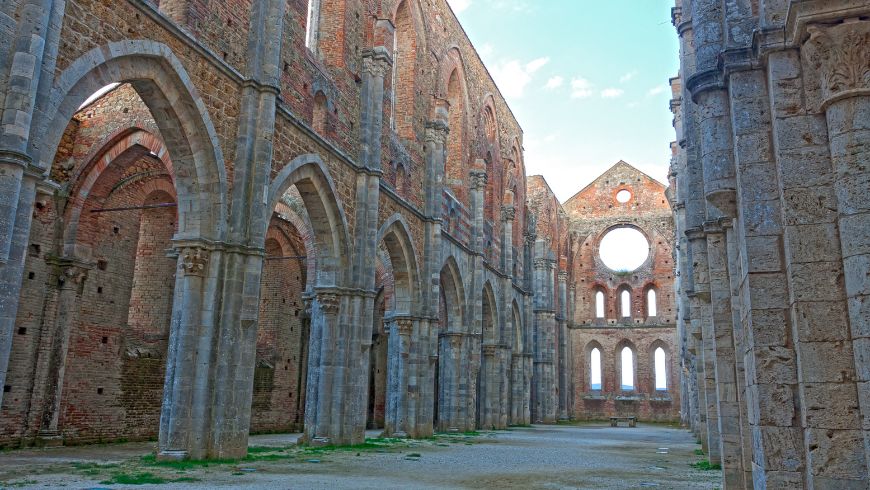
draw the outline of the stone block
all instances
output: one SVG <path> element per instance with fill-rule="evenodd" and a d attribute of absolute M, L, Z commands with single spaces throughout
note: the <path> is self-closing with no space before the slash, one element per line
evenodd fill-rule
<path fill-rule="evenodd" d="M 783 270 L 783 265 L 781 250 L 781 238 L 777 235 L 771 235 L 769 236 L 747 236 L 745 239 L 745 254 L 747 258 L 748 273 L 778 272 Z"/>
<path fill-rule="evenodd" d="M 758 415 L 759 417 L 758 424 L 762 426 L 773 426 L 780 429 L 790 429 L 795 420 L 795 394 L 791 384 L 774 384 L 758 383 L 755 389 L 759 403 Z M 773 431 L 779 435 L 789 434 L 789 432 Z"/>
<path fill-rule="evenodd" d="M 855 384 L 851 382 L 841 383 L 819 383 L 805 382 L 802 389 L 802 401 L 804 408 L 803 422 L 805 426 L 817 429 L 832 429 L 836 430 L 853 429 L 860 429 L 860 416 L 857 393 Z"/>
<path fill-rule="evenodd" d="M 797 383 L 797 369 L 794 351 L 789 347 L 784 347 L 772 346 L 764 348 L 755 348 L 754 352 L 755 372 L 757 382 L 761 384 L 769 384 L 773 385 Z"/>
<path fill-rule="evenodd" d="M 849 257 L 861 254 L 870 254 L 870 213 L 841 216 L 839 222 L 839 230 L 843 257 Z"/>
<path fill-rule="evenodd" d="M 794 263 L 788 265 L 789 284 L 792 301 L 842 301 L 844 297 L 843 270 L 841 261 L 829 262 Z"/>
<path fill-rule="evenodd" d="M 863 435 L 860 430 L 807 429 L 806 438 L 811 476 L 814 481 L 824 482 L 824 488 L 834 489 L 847 488 L 863 488 L 854 484 L 858 481 L 866 488 L 868 475 L 866 465 Z"/>
<path fill-rule="evenodd" d="M 848 301 L 851 329 L 853 338 L 863 338 L 870 337 L 870 295 L 858 295 L 849 298 Z"/>
<path fill-rule="evenodd" d="M 837 202 L 832 186 L 819 186 L 817 187 L 799 187 L 783 190 L 783 197 L 782 210 L 785 225 L 824 224 L 834 222 L 837 218 Z"/>
<path fill-rule="evenodd" d="M 824 301 L 820 302 L 798 302 L 793 304 L 791 308 L 791 316 L 795 326 L 798 339 L 803 342 L 828 342 L 848 340 L 850 337 L 848 315 L 846 303 L 842 301 Z"/>
<path fill-rule="evenodd" d="M 761 309 L 752 308 L 751 313 L 750 322 L 747 326 L 750 330 L 748 336 L 751 340 L 753 346 L 757 348 L 779 346 L 784 346 L 790 342 L 790 333 L 791 327 L 786 314 L 786 310 L 781 308 Z"/>
<path fill-rule="evenodd" d="M 784 231 L 784 238 L 786 254 L 790 263 L 809 263 L 823 261 L 836 261 L 840 259 L 839 229 L 836 223 L 826 223 L 822 224 L 787 226 Z"/>
<path fill-rule="evenodd" d="M 845 286 L 849 297 L 870 295 L 870 254 L 862 254 L 849 257 L 843 258 L 843 270 L 845 277 Z"/>
<path fill-rule="evenodd" d="M 762 450 L 764 454 L 765 470 L 769 472 L 774 471 L 798 472 L 804 470 L 804 447 L 802 431 L 799 427 L 791 427 L 787 426 L 777 427 L 764 426 L 760 428 L 762 439 Z"/>

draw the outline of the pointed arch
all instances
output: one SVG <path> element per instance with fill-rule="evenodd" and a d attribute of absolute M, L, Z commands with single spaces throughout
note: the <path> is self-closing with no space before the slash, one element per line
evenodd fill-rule
<path fill-rule="evenodd" d="M 586 346 L 584 350 L 584 364 L 586 368 L 584 378 L 586 383 L 587 391 L 595 391 L 604 389 L 604 368 L 605 364 L 604 349 L 598 341 L 592 340 Z"/>
<path fill-rule="evenodd" d="M 417 255 L 408 224 L 402 215 L 397 213 L 388 218 L 379 229 L 377 237 L 377 243 L 383 243 L 391 262 L 394 286 L 394 314 L 415 314 L 420 302 L 420 282 Z"/>
<path fill-rule="evenodd" d="M 495 344 L 499 342 L 499 333 L 497 328 L 498 320 L 498 311 L 496 297 L 494 293 L 492 284 L 488 279 L 483 286 L 482 297 L 482 319 L 481 323 L 483 344 Z"/>
<path fill-rule="evenodd" d="M 129 40 L 121 42 L 114 42 L 92 49 L 70 64 L 57 78 L 49 97 L 39 100 L 35 111 L 31 151 L 36 162 L 45 169 L 49 168 L 67 123 L 86 99 L 101 88 L 114 83 L 129 83 L 147 106 L 159 128 L 165 144 L 173 159 L 178 200 L 178 239 L 206 238 L 219 241 L 225 235 L 227 182 L 225 164 L 217 135 L 205 105 L 181 63 L 168 46 L 149 40 Z M 44 143 L 37 147 L 34 142 Z"/>
<path fill-rule="evenodd" d="M 468 133 L 472 126 L 469 109 L 470 105 L 467 80 L 461 53 L 457 47 L 451 47 L 445 53 L 440 68 L 438 93 L 448 104 L 448 124 L 450 131 L 446 144 L 447 156 L 445 164 L 445 184 L 457 200 L 464 205 L 468 205 L 468 192 L 466 188 L 467 174 L 467 164 L 471 161 L 469 139 L 473 136 Z"/>
<path fill-rule="evenodd" d="M 466 299 L 461 273 L 457 263 L 453 256 L 449 256 L 445 261 L 440 274 L 440 288 L 446 317 L 441 320 L 447 324 L 442 324 L 442 330 L 449 332 L 462 332 L 465 328 L 464 313 L 465 297 Z"/>
<path fill-rule="evenodd" d="M 523 333 L 525 330 L 522 321 L 522 313 L 516 300 L 512 300 L 512 305 L 513 324 L 514 332 L 514 353 L 523 353 L 524 341 Z"/>
<path fill-rule="evenodd" d="M 346 218 L 337 197 L 335 186 L 321 158 L 315 154 L 306 154 L 298 157 L 285 166 L 273 179 L 269 189 L 269 193 L 267 214 L 276 207 L 280 198 L 291 186 L 295 185 L 304 203 L 312 233 L 317 261 L 315 286 L 335 286 L 343 284 L 343 274 L 347 267 L 345 262 L 349 256 L 348 244 L 350 243 Z M 266 229 L 261 230 L 261 236 L 265 235 Z"/>
<path fill-rule="evenodd" d="M 650 380 L 649 386 L 652 393 L 663 392 L 668 392 L 671 388 L 671 366 L 672 354 L 668 343 L 660 339 L 657 339 L 650 344 L 648 353 Z"/>
<path fill-rule="evenodd" d="M 65 256 L 75 256 L 75 245 L 81 213 L 94 186 L 108 168 L 121 162 L 133 162 L 148 154 L 162 162 L 168 173 L 169 179 L 174 183 L 175 179 L 172 162 L 163 143 L 158 137 L 143 129 L 128 128 L 118 136 L 110 138 L 87 158 L 86 164 L 76 171 L 70 179 L 69 202 L 64 212 L 66 222 L 63 232 L 63 247 Z M 174 188 L 171 193 L 173 199 L 176 199 L 176 192 Z"/>
<path fill-rule="evenodd" d="M 616 346 L 614 353 L 614 361 L 617 384 L 622 391 L 637 391 L 638 387 L 637 368 L 638 368 L 637 357 L 637 347 L 630 341 L 623 338 Z"/>

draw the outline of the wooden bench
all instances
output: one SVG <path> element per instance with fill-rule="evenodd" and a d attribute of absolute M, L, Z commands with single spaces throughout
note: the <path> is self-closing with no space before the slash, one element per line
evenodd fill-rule
<path fill-rule="evenodd" d="M 617 427 L 619 422 L 624 422 L 622 421 L 628 422 L 628 427 L 636 427 L 637 417 L 632 416 L 628 417 L 610 417 L 610 423 L 611 427 Z"/>

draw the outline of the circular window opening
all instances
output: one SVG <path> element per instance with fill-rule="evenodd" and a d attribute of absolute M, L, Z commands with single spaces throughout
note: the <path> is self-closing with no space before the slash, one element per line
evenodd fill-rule
<path fill-rule="evenodd" d="M 599 256 L 606 267 L 618 272 L 631 272 L 642 266 L 649 256 L 649 243 L 644 235 L 635 228 L 627 227 L 613 229 L 605 234 L 599 245 Z"/>
<path fill-rule="evenodd" d="M 632 195 L 630 191 L 623 189 L 624 190 L 620 190 L 616 195 L 616 198 L 619 203 L 627 203 L 632 197 Z"/>

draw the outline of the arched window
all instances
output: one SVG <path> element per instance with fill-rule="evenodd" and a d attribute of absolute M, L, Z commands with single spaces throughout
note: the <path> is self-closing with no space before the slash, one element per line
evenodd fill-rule
<path fill-rule="evenodd" d="M 626 318 L 631 317 L 631 293 L 627 290 L 623 290 L 620 294 L 620 307 L 621 317 Z"/>
<path fill-rule="evenodd" d="M 466 112 L 465 103 L 465 97 L 462 83 L 462 75 L 459 69 L 454 69 L 449 78 L 447 95 L 449 104 L 449 125 L 450 131 L 447 142 L 447 153 L 445 169 L 445 182 L 455 197 L 463 204 L 467 204 L 464 174 L 467 170 L 465 155 L 466 146 L 465 141 Z"/>
<path fill-rule="evenodd" d="M 601 352 L 597 347 L 592 349 L 590 356 L 590 390 L 602 390 L 602 380 L 601 357 Z"/>
<path fill-rule="evenodd" d="M 315 53 L 317 53 L 317 43 L 319 36 L 320 4 L 320 0 L 308 0 L 305 41 L 305 46 Z"/>
<path fill-rule="evenodd" d="M 657 298 L 656 291 L 652 288 L 647 291 L 647 317 L 657 317 Z"/>
<path fill-rule="evenodd" d="M 632 349 L 626 346 L 621 350 L 621 389 L 627 391 L 634 390 L 634 362 Z"/>
<path fill-rule="evenodd" d="M 599 290 L 595 294 L 595 306 L 596 318 L 605 318 L 605 296 L 603 292 Z"/>
<path fill-rule="evenodd" d="M 322 136 L 326 136 L 327 106 L 327 101 L 326 97 L 322 91 L 318 91 L 314 99 L 314 105 L 312 121 L 313 128 L 315 132 Z"/>
<path fill-rule="evenodd" d="M 654 353 L 655 390 L 660 391 L 667 391 L 667 379 L 666 356 L 664 349 L 658 346 Z"/>

